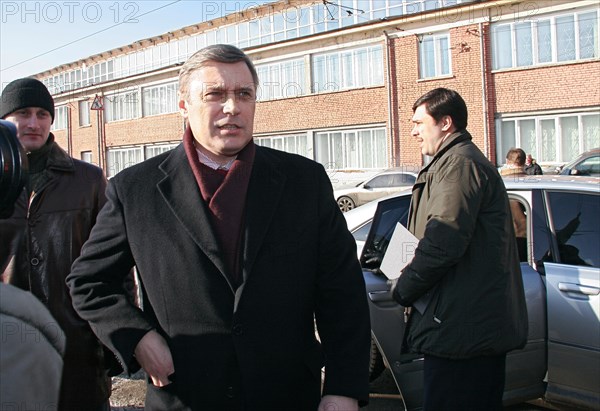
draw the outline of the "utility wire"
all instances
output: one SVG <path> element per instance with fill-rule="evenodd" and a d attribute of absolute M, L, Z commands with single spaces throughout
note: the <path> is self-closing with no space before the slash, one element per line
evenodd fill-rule
<path fill-rule="evenodd" d="M 88 35 L 55 48 L 35 56 L 12 65 L 4 68 L 0 70 L 0 72 L 16 67 L 20 65 L 56 51 L 83 40 L 91 37 L 128 22 L 128 21 L 123 21 Z M 182 1 L 183 0 L 176 0 L 165 5 L 161 6 L 149 11 L 139 15 L 132 17 L 133 18 L 139 18 L 154 12 L 172 5 Z"/>

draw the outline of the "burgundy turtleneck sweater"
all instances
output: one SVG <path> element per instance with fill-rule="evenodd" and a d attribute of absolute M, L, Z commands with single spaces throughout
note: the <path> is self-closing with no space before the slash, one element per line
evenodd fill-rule
<path fill-rule="evenodd" d="M 201 193 L 203 199 L 208 206 L 211 216 L 211 223 L 224 254 L 224 259 L 228 272 L 226 273 L 235 289 L 241 284 L 241 252 L 243 228 L 245 224 L 245 201 L 254 159 L 255 147 L 253 140 L 249 142 L 239 153 L 229 170 L 213 169 L 199 162 L 198 154 L 194 145 L 194 137 L 189 127 L 187 127 L 183 137 L 183 142 L 186 154 Z"/>

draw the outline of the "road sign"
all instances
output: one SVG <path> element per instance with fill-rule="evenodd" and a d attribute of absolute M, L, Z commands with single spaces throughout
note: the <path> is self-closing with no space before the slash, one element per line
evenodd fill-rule
<path fill-rule="evenodd" d="M 92 110 L 103 110 L 103 106 L 101 101 L 101 97 L 97 95 L 96 95 L 92 104 L 90 108 Z"/>

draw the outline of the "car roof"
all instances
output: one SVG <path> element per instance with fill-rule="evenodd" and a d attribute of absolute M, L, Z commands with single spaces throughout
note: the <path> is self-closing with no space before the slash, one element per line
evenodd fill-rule
<path fill-rule="evenodd" d="M 517 190 L 550 189 L 580 191 L 587 191 L 600 193 L 600 177 L 557 175 L 530 175 L 523 177 L 504 177 L 503 180 L 508 191 Z M 412 195 L 412 190 L 405 190 L 400 192 L 391 194 L 377 199 L 344 213 L 349 229 L 352 230 L 370 217 L 368 216 L 373 216 L 376 208 L 380 202 L 399 197 Z"/>
<path fill-rule="evenodd" d="M 518 190 L 541 189 L 574 190 L 600 192 L 600 177 L 565 175 L 529 175 L 525 177 L 503 177 L 507 190 Z"/>

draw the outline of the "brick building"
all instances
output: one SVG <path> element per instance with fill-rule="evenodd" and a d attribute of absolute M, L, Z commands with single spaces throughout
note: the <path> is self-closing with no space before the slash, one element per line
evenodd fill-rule
<path fill-rule="evenodd" d="M 424 163 L 415 140 L 410 136 L 412 104 L 422 93 L 439 86 L 456 89 L 465 99 L 469 108 L 469 128 L 477 145 L 494 162 L 502 165 L 507 148 L 519 146 L 545 164 L 562 163 L 591 148 L 600 146 L 600 6 L 597 0 L 279 0 L 149 38 L 37 74 L 53 93 L 57 108 L 53 130 L 58 142 L 74 156 L 103 166 L 109 177 L 124 168 L 178 145 L 184 125 L 178 111 L 177 78 L 180 65 L 194 52 L 207 44 L 230 43 L 244 49 L 256 64 L 261 84 L 255 122 L 255 141 L 259 144 L 301 154 L 323 163 L 330 170 L 372 170 L 395 166 L 420 166 Z"/>

